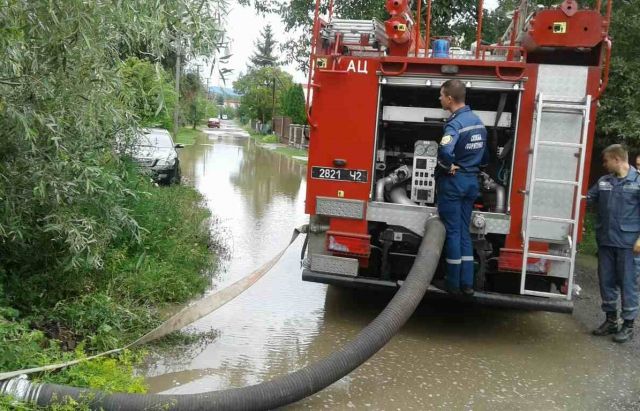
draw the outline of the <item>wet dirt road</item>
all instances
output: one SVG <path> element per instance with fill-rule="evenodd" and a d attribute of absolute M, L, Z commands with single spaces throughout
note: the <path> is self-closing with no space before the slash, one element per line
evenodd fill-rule
<path fill-rule="evenodd" d="M 539 312 L 524 312 L 459 306 L 442 301 L 435 303 L 424 303 L 398 335 L 381 351 L 353 373 L 314 396 L 288 407 L 292 409 L 339 409 L 402 410 L 448 409 L 501 410 L 524 409 L 539 410 L 568 409 L 640 409 L 640 357 L 632 347 L 615 345 L 607 339 L 591 337 L 586 324 L 574 316 Z M 189 393 L 240 387 L 261 382 L 300 368 L 330 353 L 336 347 L 351 339 L 381 311 L 389 297 L 302 282 L 299 255 L 302 242 L 300 237 L 269 274 L 238 298 L 190 327 L 191 331 L 208 333 L 209 337 L 198 344 L 155 355 L 144 370 L 151 392 Z M 255 145 L 245 134 L 230 122 L 223 122 L 223 129 L 209 132 L 207 137 L 181 151 L 182 173 L 206 196 L 209 207 L 232 239 L 229 245 L 232 252 L 213 282 L 214 290 L 247 274 L 270 258 L 287 244 L 293 228 L 306 222 L 304 212 L 305 166 L 300 163 Z"/>

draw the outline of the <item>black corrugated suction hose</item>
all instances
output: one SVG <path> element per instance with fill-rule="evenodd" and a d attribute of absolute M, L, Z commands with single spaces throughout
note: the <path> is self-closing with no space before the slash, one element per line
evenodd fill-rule
<path fill-rule="evenodd" d="M 51 405 L 66 397 L 70 397 L 82 403 L 89 403 L 93 409 L 118 410 L 261 410 L 277 408 L 300 400 L 321 390 L 345 376 L 362 364 L 384 346 L 394 336 L 410 317 L 422 299 L 432 279 L 439 261 L 445 237 L 445 228 L 437 217 L 427 220 L 425 234 L 413 266 L 405 281 L 390 302 L 381 313 L 350 342 L 327 357 L 302 369 L 276 379 L 248 387 L 196 394 L 176 395 L 108 394 L 100 391 L 50 384 L 30 384 L 26 398 L 34 399 L 37 404 L 43 406 Z"/>

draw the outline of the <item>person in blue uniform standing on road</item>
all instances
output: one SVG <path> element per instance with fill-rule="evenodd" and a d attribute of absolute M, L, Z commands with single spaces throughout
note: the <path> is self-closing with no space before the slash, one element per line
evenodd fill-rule
<path fill-rule="evenodd" d="M 466 88 L 463 82 L 454 79 L 444 82 L 440 90 L 440 101 L 443 109 L 452 112 L 445 125 L 443 136 L 440 142 L 438 157 L 439 174 L 437 185 L 439 215 L 446 228 L 445 256 L 447 269 L 445 285 L 448 291 L 453 294 L 472 295 L 474 278 L 473 249 L 470 233 L 470 221 L 474 202 L 479 192 L 478 175 L 480 168 L 488 163 L 487 132 L 480 118 L 465 104 Z"/>
<path fill-rule="evenodd" d="M 593 335 L 602 336 L 614 334 L 613 341 L 620 343 L 629 342 L 633 337 L 634 321 L 638 314 L 639 296 L 638 273 L 634 264 L 634 257 L 640 253 L 640 173 L 628 164 L 628 153 L 621 145 L 615 144 L 603 149 L 603 166 L 610 173 L 600 178 L 597 183 L 588 191 L 587 201 L 597 207 L 596 239 L 598 247 L 598 274 L 602 303 L 601 307 L 606 316 L 605 321 L 593 331 Z M 620 328 L 618 310 L 618 300 L 620 296 L 623 324 Z"/>

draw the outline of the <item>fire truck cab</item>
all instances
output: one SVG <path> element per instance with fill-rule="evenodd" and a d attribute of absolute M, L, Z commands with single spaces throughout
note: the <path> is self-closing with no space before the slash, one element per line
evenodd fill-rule
<path fill-rule="evenodd" d="M 476 303 L 570 312 L 576 251 L 581 235 L 581 222 L 594 134 L 597 102 L 606 86 L 611 47 L 607 33 L 611 14 L 611 0 L 602 14 L 600 2 L 594 9 L 582 9 L 572 0 L 551 8 L 533 7 L 525 0 L 514 13 L 508 30 L 497 44 L 485 45 L 482 41 L 482 1 L 479 5 L 477 37 L 469 50 L 451 47 L 452 38 L 434 37 L 430 34 L 431 0 L 426 0 L 426 9 L 410 10 L 407 0 L 388 0 L 385 6 L 391 17 L 384 23 L 374 20 L 346 20 L 334 17 L 332 1 L 327 16 L 321 18 L 317 1 L 311 56 L 308 104 L 310 139 L 306 202 L 306 212 L 310 217 L 303 280 L 355 287 L 395 289 L 401 285 L 413 263 L 427 219 L 437 214 L 438 193 L 435 185 L 438 147 L 447 115 L 439 104 L 440 85 L 451 77 L 466 83 L 467 103 L 482 120 L 489 134 L 490 164 L 479 176 L 481 192 L 475 203 L 470 228 L 474 246 Z M 444 276 L 443 263 L 435 278 Z M 434 286 L 429 291 L 440 293 Z"/>

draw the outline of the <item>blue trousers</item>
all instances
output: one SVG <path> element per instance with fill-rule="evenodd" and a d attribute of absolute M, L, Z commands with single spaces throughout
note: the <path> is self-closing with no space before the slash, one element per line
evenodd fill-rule
<path fill-rule="evenodd" d="M 438 190 L 438 209 L 439 215 L 446 229 L 445 255 L 447 268 L 446 281 L 449 288 L 473 287 L 473 247 L 470 234 L 470 221 L 474 202 L 478 195 L 479 188 L 476 174 L 457 173 L 453 176 L 445 175 L 439 177 L 437 186 Z"/>
<path fill-rule="evenodd" d="M 600 246 L 598 249 L 598 273 L 601 297 L 602 299 L 602 310 L 605 312 L 617 312 L 618 306 L 618 298 L 621 297 L 622 313 L 622 318 L 626 320 L 633 320 L 637 317 L 639 302 L 638 267 L 634 260 L 634 254 L 632 248 L 623 248 Z"/>

